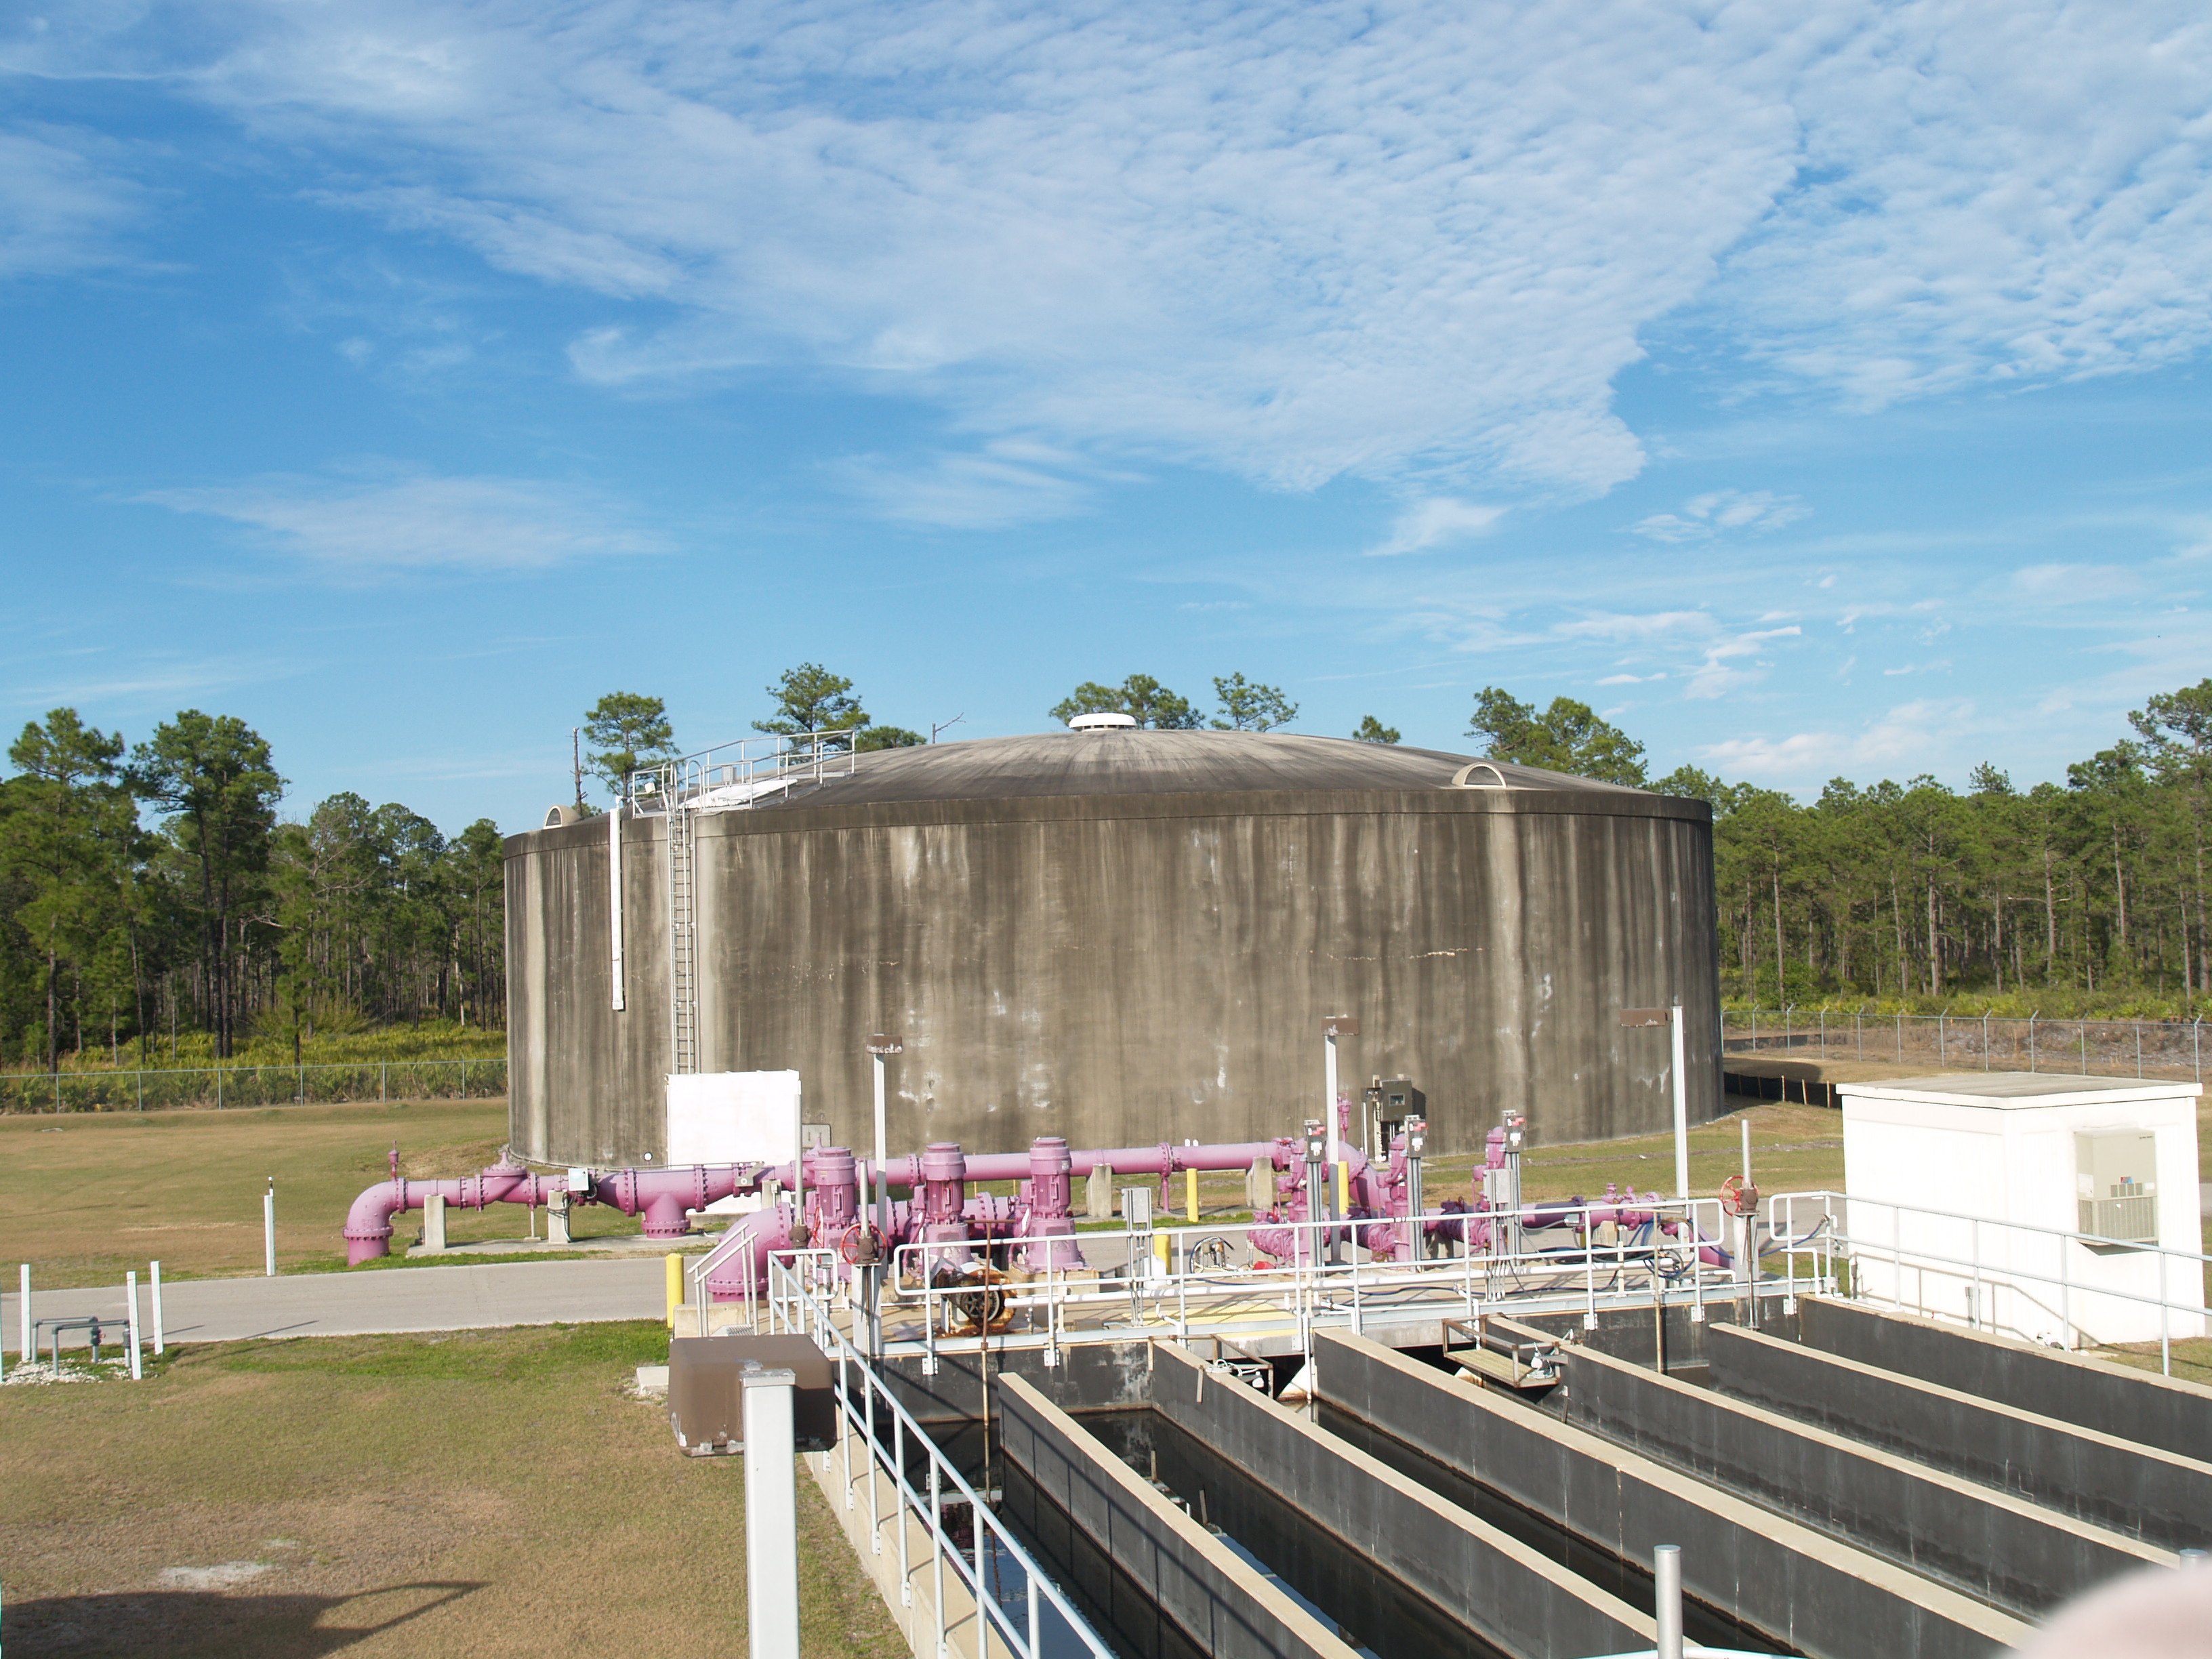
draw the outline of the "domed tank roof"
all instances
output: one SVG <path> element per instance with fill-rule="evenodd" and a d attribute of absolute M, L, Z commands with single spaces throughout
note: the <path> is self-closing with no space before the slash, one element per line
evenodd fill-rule
<path fill-rule="evenodd" d="M 1643 793 L 1612 784 L 1450 752 L 1295 733 L 1200 730 L 1106 729 L 974 739 L 861 753 L 852 775 L 793 793 L 785 805 L 810 807 L 908 801 L 1208 792 L 1420 790 L 1468 787 L 1637 797 Z"/>

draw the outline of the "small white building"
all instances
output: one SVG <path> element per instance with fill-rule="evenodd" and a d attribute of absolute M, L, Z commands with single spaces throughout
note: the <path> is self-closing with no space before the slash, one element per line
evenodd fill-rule
<path fill-rule="evenodd" d="M 1850 1232 L 1861 1297 L 2021 1339 L 2068 1347 L 2203 1336 L 2206 1329 L 2202 1264 L 2160 1251 L 2201 1252 L 2196 1084 L 1995 1072 L 1841 1085 Z"/>

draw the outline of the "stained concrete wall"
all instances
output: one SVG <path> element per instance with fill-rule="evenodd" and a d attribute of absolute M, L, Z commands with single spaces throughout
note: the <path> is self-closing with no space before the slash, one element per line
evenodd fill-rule
<path fill-rule="evenodd" d="M 1657 1132 L 1672 1121 L 1668 1034 L 1619 1026 L 1619 1009 L 1684 1001 L 1692 1121 L 1721 1110 L 1711 826 L 1704 805 L 1626 792 L 1434 789 L 1164 793 L 895 802 L 729 812 L 697 820 L 703 1070 L 799 1070 L 811 1119 L 864 1144 L 872 1109 L 866 1034 L 888 1030 L 907 1045 L 890 1067 L 892 1148 L 951 1139 L 974 1151 L 1017 1151 L 1045 1133 L 1085 1146 L 1273 1137 L 1321 1109 L 1321 1017 L 1356 1013 L 1364 1030 L 1340 1043 L 1343 1084 L 1356 1090 L 1371 1074 L 1410 1076 L 1425 1091 L 1436 1151 L 1471 1151 L 1504 1107 L 1525 1109 L 1539 1143 Z M 624 826 L 626 1010 L 611 1011 L 605 820 L 531 832 L 507 842 L 513 1139 L 538 1160 L 603 1164 L 661 1158 L 669 1036 L 664 820 Z"/>
<path fill-rule="evenodd" d="M 1366 1559 L 1510 1654 L 1538 1659 L 1549 1656 L 1618 1653 L 1652 1644 L 1656 1632 L 1650 1618 L 1532 1548 L 1396 1474 L 1383 1464 L 1226 1375 L 1213 1372 L 1181 1347 L 1162 1346 L 1157 1352 L 1152 1392 L 1152 1409 L 1297 1504 L 1310 1522 L 1338 1537 Z"/>
<path fill-rule="evenodd" d="M 2039 1504 L 2172 1550 L 2204 1547 L 2212 1541 L 2212 1465 L 1759 1334 L 1720 1328 L 1708 1343 L 1711 1381 L 1727 1393 L 2020 1495 Z"/>
<path fill-rule="evenodd" d="M 2148 1372 L 1843 1301 L 1817 1297 L 1800 1301 L 1800 1332 L 1807 1346 L 1870 1365 L 2186 1457 L 2212 1455 L 2212 1389 Z"/>
<path fill-rule="evenodd" d="M 1219 1659 L 1352 1659 L 1352 1650 L 1271 1582 L 1137 1475 L 1021 1377 L 1008 1376 L 1000 1396 L 1003 1452 L 1204 1653 Z"/>
<path fill-rule="evenodd" d="M 1565 1348 L 1565 1384 L 1553 1394 L 1565 1420 L 1676 1468 L 1681 1469 L 2013 1611 L 2033 1616 L 2137 1567 L 2174 1565 L 2171 1553 L 1954 1474 L 1942 1473 L 1753 1404 L 1672 1380 L 1583 1347 Z M 1837 1370 L 1820 1380 L 1838 1396 L 1860 1396 L 1881 1387 L 1879 1380 Z M 1763 1340 L 1724 1328 L 1713 1333 L 1716 1375 L 1729 1355 Z"/>
<path fill-rule="evenodd" d="M 1564 1424 L 1528 1406 L 1455 1381 L 1359 1336 L 1316 1333 L 1316 1371 L 1324 1400 L 1625 1559 L 1648 1562 L 1656 1544 L 1682 1544 L 1684 1589 L 1689 1595 L 1817 1659 L 1861 1659 L 1869 1653 L 1907 1659 L 1984 1656 L 2025 1638 L 2028 1626 L 1963 1595 Z"/>

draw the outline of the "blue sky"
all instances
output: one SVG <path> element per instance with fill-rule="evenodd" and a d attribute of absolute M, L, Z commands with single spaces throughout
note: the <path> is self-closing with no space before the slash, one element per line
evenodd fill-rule
<path fill-rule="evenodd" d="M 2145 696 L 2211 676 L 2212 31 L 2198 6 L 2029 4 L 1109 5 L 160 5 L 0 9 L 0 717 L 11 727 L 62 702 L 137 738 L 182 706 L 240 714 L 273 741 L 297 811 L 337 788 L 519 829 L 564 793 L 570 726 L 608 689 L 660 694 L 690 743 L 742 735 L 778 669 L 811 658 L 854 677 L 878 720 L 965 737 L 1033 730 L 1075 681 L 1147 672 L 1193 696 L 1232 670 L 1285 689 L 1306 731 L 1344 734 L 1370 712 L 1421 744 L 1458 749 L 1477 688 L 1586 699 L 1675 763 L 1790 789 L 1996 763 L 2032 782 L 2113 741 Z"/>

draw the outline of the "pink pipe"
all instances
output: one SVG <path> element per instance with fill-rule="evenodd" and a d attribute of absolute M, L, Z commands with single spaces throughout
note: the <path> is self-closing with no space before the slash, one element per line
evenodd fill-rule
<path fill-rule="evenodd" d="M 353 1201 L 343 1231 L 349 1247 L 349 1266 L 386 1255 L 392 1234 L 391 1216 L 405 1210 L 422 1208 L 428 1196 L 441 1196 L 448 1204 L 480 1210 L 490 1202 L 509 1202 L 538 1205 L 547 1203 L 556 1191 L 565 1189 L 565 1179 L 533 1176 L 520 1165 L 490 1166 L 477 1176 L 444 1180 L 411 1181 L 399 1176 L 367 1188 Z"/>

